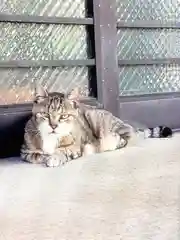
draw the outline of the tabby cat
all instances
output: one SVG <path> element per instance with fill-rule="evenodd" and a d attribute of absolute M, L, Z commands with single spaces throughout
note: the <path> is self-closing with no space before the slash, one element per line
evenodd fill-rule
<path fill-rule="evenodd" d="M 49 93 L 41 86 L 37 86 L 35 90 L 35 99 L 33 104 L 32 115 L 31 119 L 27 123 L 25 127 L 24 143 L 21 149 L 21 157 L 26 161 L 33 163 L 44 163 L 48 166 L 57 166 L 75 158 L 85 155 L 99 152 L 108 151 L 123 147 L 127 144 L 133 131 L 132 127 L 124 123 L 120 120 L 116 118 L 110 113 L 102 109 L 99 109 L 99 119 L 95 118 L 97 122 L 96 126 L 92 126 L 89 116 L 94 117 L 93 115 L 96 111 L 97 107 L 94 107 L 82 104 L 73 91 L 67 95 L 55 92 Z"/>
<path fill-rule="evenodd" d="M 131 125 L 127 124 L 111 114 L 111 113 L 101 108 L 83 103 L 83 97 L 79 95 L 78 91 L 73 90 L 69 94 L 57 93 L 58 92 L 49 93 L 41 86 L 36 86 L 35 99 L 33 104 L 32 115 L 31 119 L 27 123 L 25 127 L 24 142 L 21 151 L 21 155 L 24 160 L 33 163 L 44 163 L 48 166 L 53 167 L 58 166 L 72 159 L 75 159 L 81 156 L 99 152 L 110 151 L 124 147 L 128 144 L 134 143 L 137 135 L 135 129 Z"/>

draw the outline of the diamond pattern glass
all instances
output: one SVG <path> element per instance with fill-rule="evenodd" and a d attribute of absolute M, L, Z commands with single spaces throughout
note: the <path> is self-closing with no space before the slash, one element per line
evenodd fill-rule
<path fill-rule="evenodd" d="M 56 68 L 13 68 L 15 69 L 9 68 L 0 68 L 0 87 L 1 85 L 0 94 L 0 104 L 4 104 L 17 103 L 27 102 L 32 100 L 33 92 L 34 87 L 36 82 L 37 82 L 47 87 L 48 90 L 53 91 L 66 91 L 71 89 L 76 86 L 80 87 L 87 90 L 88 86 L 88 67 L 58 67 Z"/>
<path fill-rule="evenodd" d="M 85 0 L 72 0 L 74 1 L 68 0 L 1 0 L 0 3 L 0 11 L 1 13 L 10 14 L 21 14 L 32 15 L 47 16 L 68 17 L 85 17 Z"/>
<path fill-rule="evenodd" d="M 157 20 L 165 22 L 170 21 L 174 21 L 179 20 L 180 16 L 180 4 L 179 0 L 116 0 L 117 12 L 117 18 L 120 20 L 128 21 L 128 20 L 132 21 L 139 20 Z"/>
<path fill-rule="evenodd" d="M 134 59 L 145 59 L 149 58 L 150 59 L 161 58 L 180 57 L 180 29 L 162 29 L 164 30 L 159 29 L 155 30 L 147 29 L 120 29 L 122 30 L 118 30 L 118 55 L 119 59 L 123 59 L 127 60 Z"/>
<path fill-rule="evenodd" d="M 38 24 L 24 24 L 0 23 L 0 60 L 48 60 L 71 59 L 87 59 L 87 50 L 86 31 L 84 26 L 60 25 L 50 24 L 52 25 Z"/>
<path fill-rule="evenodd" d="M 171 92 L 180 91 L 180 66 L 175 64 L 171 64 L 169 65 L 163 65 L 145 66 L 141 66 L 123 67 L 119 68 L 119 85 L 120 95 L 132 95 L 145 94 L 154 93 Z"/>

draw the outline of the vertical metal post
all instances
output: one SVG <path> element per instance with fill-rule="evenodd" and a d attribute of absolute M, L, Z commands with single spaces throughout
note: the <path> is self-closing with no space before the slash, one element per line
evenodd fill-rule
<path fill-rule="evenodd" d="M 110 111 L 117 116 L 119 116 L 119 96 L 118 75 L 118 71 L 117 48 L 117 36 L 115 6 L 115 1 L 111 0 L 93 0 L 94 20 L 95 42 L 95 52 L 96 64 L 97 86 L 97 91 L 98 99 L 104 106 L 104 108 Z"/>
<path fill-rule="evenodd" d="M 94 25 L 88 25 L 86 26 L 87 36 L 87 48 L 88 58 L 95 58 L 95 44 L 94 29 Z M 97 98 L 97 83 L 96 78 L 97 80 L 96 73 L 96 67 L 94 66 L 88 68 L 89 85 L 89 89 L 90 95 L 96 98 Z M 93 18 L 93 3 L 91 0 L 87 0 L 85 1 L 86 17 L 89 18 Z"/>

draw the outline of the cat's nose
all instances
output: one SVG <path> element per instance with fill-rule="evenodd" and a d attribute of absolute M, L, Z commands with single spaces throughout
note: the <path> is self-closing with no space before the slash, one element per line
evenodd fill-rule
<path fill-rule="evenodd" d="M 57 128 L 58 125 L 56 124 L 51 124 L 51 127 L 53 130 Z"/>

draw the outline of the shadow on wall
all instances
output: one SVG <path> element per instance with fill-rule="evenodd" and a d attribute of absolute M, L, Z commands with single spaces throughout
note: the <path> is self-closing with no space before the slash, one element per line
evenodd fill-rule
<path fill-rule="evenodd" d="M 0 108 L 0 158 L 14 157 L 20 155 L 20 148 L 23 142 L 24 130 L 25 124 L 30 117 L 32 112 L 28 111 L 19 111 L 17 107 L 11 107 L 7 109 Z"/>

